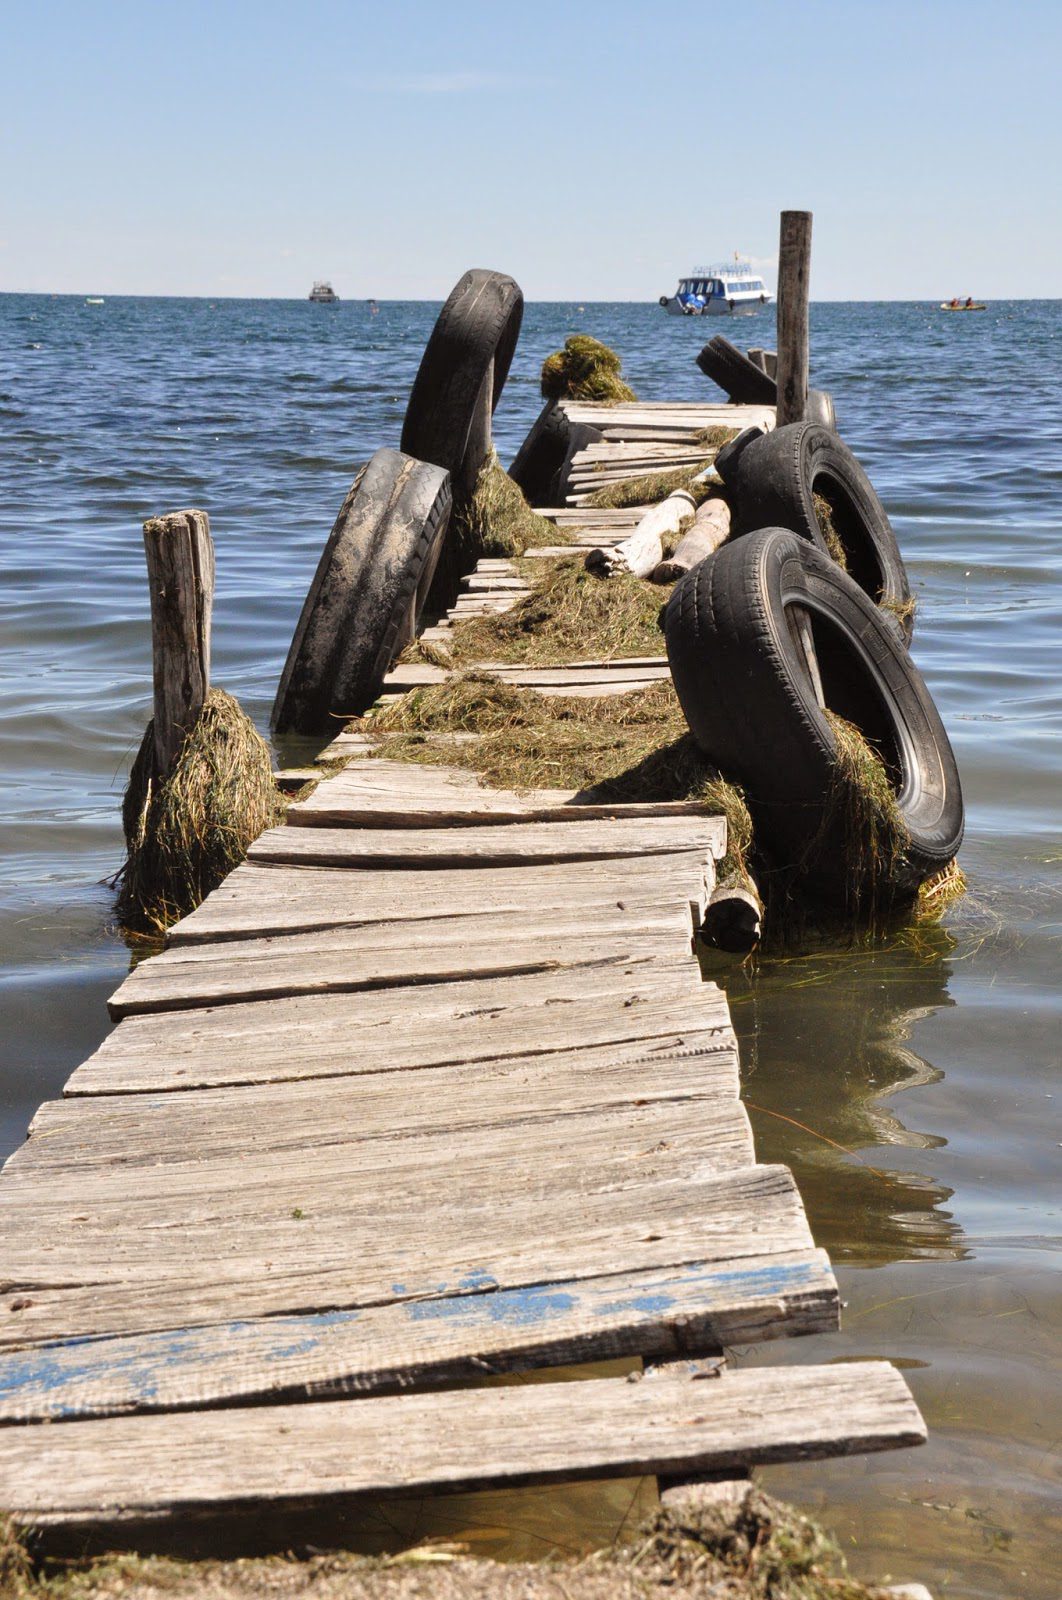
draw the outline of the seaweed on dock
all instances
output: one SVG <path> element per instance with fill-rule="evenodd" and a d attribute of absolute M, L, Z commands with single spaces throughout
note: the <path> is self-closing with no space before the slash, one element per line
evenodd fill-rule
<path fill-rule="evenodd" d="M 589 335 L 577 334 L 567 338 L 563 349 L 548 356 L 543 364 L 541 378 L 541 391 L 544 398 L 555 400 L 567 399 L 610 404 L 636 401 L 636 394 L 620 377 L 621 359 L 614 351 Z"/>
<path fill-rule="evenodd" d="M 220 689 L 211 689 L 197 722 L 188 734 L 169 773 L 160 780 L 155 767 L 154 723 L 149 723 L 129 776 L 121 810 L 128 854 L 116 880 L 119 890 L 117 909 L 121 926 L 134 933 L 159 933 L 195 908 L 244 857 L 251 842 L 267 827 L 282 819 L 285 809 L 274 784 L 268 748 L 234 698 Z"/>

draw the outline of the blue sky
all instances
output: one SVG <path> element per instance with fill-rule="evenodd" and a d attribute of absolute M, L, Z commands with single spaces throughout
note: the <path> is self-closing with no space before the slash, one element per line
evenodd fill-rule
<path fill-rule="evenodd" d="M 342 297 L 441 298 L 468 264 L 510 270 L 532 299 L 654 299 L 694 262 L 738 249 L 773 270 L 780 208 L 814 210 L 813 297 L 821 299 L 1062 296 L 1060 91 L 1062 3 L 1026 3 L 727 0 L 665 5 L 632 0 L 507 3 L 382 0 L 377 4 L 94 0 L 77 4 L 0 0 L 0 290 L 304 296 L 313 277 L 330 276 Z"/>

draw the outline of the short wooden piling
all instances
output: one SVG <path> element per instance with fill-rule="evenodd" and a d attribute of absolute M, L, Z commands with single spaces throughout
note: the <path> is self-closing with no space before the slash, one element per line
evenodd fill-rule
<path fill-rule="evenodd" d="M 152 628 L 155 760 L 159 775 L 168 772 L 183 740 L 199 718 L 210 687 L 210 632 L 215 573 L 215 557 L 207 513 L 197 510 L 184 510 L 146 521 L 143 527 L 149 582 Z"/>
<path fill-rule="evenodd" d="M 781 214 L 777 308 L 777 427 L 804 420 L 807 405 L 809 345 L 809 295 L 812 212 L 784 210 Z"/>

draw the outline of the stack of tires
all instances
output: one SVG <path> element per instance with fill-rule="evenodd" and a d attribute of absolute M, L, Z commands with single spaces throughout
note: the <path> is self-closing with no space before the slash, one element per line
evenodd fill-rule
<path fill-rule="evenodd" d="M 905 833 L 904 850 L 892 869 L 887 898 L 895 906 L 914 898 L 920 884 L 952 862 L 963 833 L 963 802 L 954 754 L 932 698 L 908 651 L 914 620 L 910 586 L 889 520 L 861 465 L 832 429 L 809 420 L 765 433 L 750 430 L 721 452 L 716 464 L 731 500 L 732 539 L 678 582 L 666 609 L 665 630 L 674 683 L 693 737 L 722 775 L 743 787 L 754 820 L 758 856 L 794 892 L 813 904 L 844 910 L 859 902 L 858 861 L 853 861 L 836 787 L 844 778 L 830 711 L 855 726 L 885 767 Z M 829 545 L 820 518 L 824 502 L 832 513 Z"/>
<path fill-rule="evenodd" d="M 357 475 L 327 541 L 294 634 L 273 707 L 272 726 L 277 733 L 323 734 L 339 719 L 362 713 L 377 697 L 385 677 L 406 644 L 415 636 L 444 547 L 455 493 L 469 493 L 490 449 L 489 431 L 476 423 L 495 409 L 509 371 L 522 323 L 523 293 L 512 277 L 476 268 L 464 273 L 445 303 L 429 339 L 411 393 L 398 450 L 381 448 Z"/>

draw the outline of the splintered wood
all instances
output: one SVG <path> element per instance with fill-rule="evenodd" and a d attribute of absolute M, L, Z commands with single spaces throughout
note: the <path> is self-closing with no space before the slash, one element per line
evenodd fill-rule
<path fill-rule="evenodd" d="M 99 1528 L 235 1509 L 657 1472 L 673 1477 L 917 1442 L 923 1427 L 901 1377 L 882 1363 L 730 1373 L 707 1385 L 679 1372 L 651 1381 L 437 1392 L 458 1380 L 627 1355 L 658 1361 L 837 1326 L 837 1287 L 786 1169 L 758 1165 L 739 1092 L 737 1051 L 724 994 L 701 979 L 693 947 L 725 845 L 725 823 L 696 804 L 582 805 L 572 792 L 488 790 L 466 771 L 381 760 L 365 735 L 345 734 L 323 756 L 350 760 L 253 846 L 248 861 L 172 932 L 165 952 L 137 966 L 110 1001 L 117 1027 L 71 1077 L 63 1100 L 43 1105 L 0 1181 L 6 1221 L 0 1276 L 0 1505 L 40 1527 Z M 684 457 L 712 407 L 586 408 L 605 441 Z M 665 672 L 660 660 L 498 671 L 541 692 L 624 692 Z M 449 618 L 516 602 L 527 588 L 507 562 L 483 562 Z M 580 541 L 620 541 L 633 525 L 629 513 L 553 512 Z M 387 692 L 400 693 L 443 672 L 418 666 L 393 672 Z"/>

